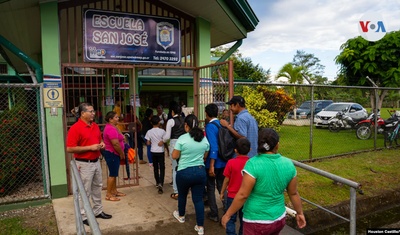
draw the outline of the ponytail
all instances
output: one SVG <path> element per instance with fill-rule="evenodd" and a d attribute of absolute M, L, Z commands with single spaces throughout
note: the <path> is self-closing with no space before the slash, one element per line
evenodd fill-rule
<path fill-rule="evenodd" d="M 184 121 L 187 125 L 189 128 L 189 135 L 197 142 L 201 142 L 204 137 L 203 131 L 198 127 L 198 120 L 196 116 L 192 114 L 186 116 Z"/>

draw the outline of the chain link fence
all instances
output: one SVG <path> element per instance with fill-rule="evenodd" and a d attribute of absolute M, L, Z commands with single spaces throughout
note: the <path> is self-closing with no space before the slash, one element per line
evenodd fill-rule
<path fill-rule="evenodd" d="M 208 103 L 216 103 L 222 110 L 229 107 L 225 104 L 229 97 L 231 87 L 234 95 L 242 95 L 246 100 L 246 105 L 252 115 L 256 117 L 260 127 L 272 127 L 277 129 L 280 135 L 280 154 L 299 161 L 310 161 L 324 158 L 328 158 L 384 148 L 384 136 L 382 132 L 386 127 L 379 124 L 377 129 L 369 122 L 370 137 L 366 139 L 357 138 L 356 132 L 361 120 L 369 117 L 376 107 L 380 107 L 380 117 L 386 121 L 399 107 L 400 88 L 387 88 L 352 86 L 304 85 L 282 84 L 271 84 L 247 82 L 235 82 L 230 86 L 228 81 L 217 76 L 212 76 L 205 82 L 200 81 L 200 103 L 203 107 Z M 316 109 L 318 101 L 330 101 L 337 103 L 355 103 L 346 105 L 348 109 L 344 115 L 352 116 L 352 120 L 347 120 L 347 127 L 343 127 L 333 131 L 329 130 L 329 118 L 335 115 L 338 111 L 325 113 L 320 113 L 321 109 Z M 304 101 L 309 101 L 311 106 L 309 115 L 299 115 L 295 118 L 290 114 L 299 108 Z M 268 119 L 276 119 L 275 123 L 267 120 L 259 114 L 265 109 L 269 111 Z M 209 71 L 229 70 L 220 66 Z M 200 106 L 199 113 L 203 113 L 204 109 Z M 315 122 L 322 124 L 316 126 Z M 372 95 L 378 94 L 377 98 Z M 264 104 L 259 102 L 265 100 Z M 223 118 L 222 112 L 220 118 Z"/>
<path fill-rule="evenodd" d="M 46 149 L 47 149 L 44 136 L 44 113 L 41 100 L 41 89 L 40 85 L 26 84 L 0 84 L 0 205 L 45 198 L 50 198 L 49 193 L 49 178 Z"/>

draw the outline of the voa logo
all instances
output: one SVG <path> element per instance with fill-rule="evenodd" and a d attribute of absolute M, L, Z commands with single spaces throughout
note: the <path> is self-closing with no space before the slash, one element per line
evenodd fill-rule
<path fill-rule="evenodd" d="M 359 23 L 358 27 L 360 35 L 365 39 L 369 41 L 377 41 L 383 38 L 386 34 L 386 30 L 385 25 L 383 19 L 381 15 L 377 13 L 367 13 L 363 15 L 359 21 Z"/>

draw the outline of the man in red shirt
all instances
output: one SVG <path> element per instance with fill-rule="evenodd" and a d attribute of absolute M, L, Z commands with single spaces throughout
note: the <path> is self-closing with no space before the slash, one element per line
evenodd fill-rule
<path fill-rule="evenodd" d="M 83 103 L 79 105 L 78 113 L 79 117 L 77 122 L 71 126 L 67 136 L 67 153 L 73 153 L 79 173 L 83 183 L 87 196 L 92 199 L 93 207 L 93 211 L 96 218 L 110 219 L 112 216 L 103 212 L 103 208 L 101 200 L 102 180 L 102 171 L 100 163 L 98 160 L 101 154 L 99 149 L 104 149 L 105 146 L 101 136 L 101 132 L 97 124 L 94 122 L 95 112 L 92 105 L 88 103 Z M 85 225 L 89 225 L 81 198 L 79 197 L 80 208 L 82 216 L 83 222 Z"/>

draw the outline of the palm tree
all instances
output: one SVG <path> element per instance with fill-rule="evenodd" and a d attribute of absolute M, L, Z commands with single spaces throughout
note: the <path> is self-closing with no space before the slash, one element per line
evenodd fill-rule
<path fill-rule="evenodd" d="M 283 77 L 287 78 L 290 84 L 302 84 L 303 82 L 303 75 L 302 77 L 303 67 L 301 66 L 295 66 L 291 63 L 287 63 L 280 69 L 275 79 L 277 80 L 279 78 Z"/>
<path fill-rule="evenodd" d="M 277 75 L 276 76 L 275 80 L 276 80 L 282 77 L 287 78 L 289 83 L 292 84 L 303 84 L 303 75 L 302 77 L 303 67 L 301 66 L 296 66 L 291 63 L 287 63 L 279 70 Z M 294 85 L 293 88 L 291 92 L 292 93 L 295 98 L 296 96 L 296 88 Z M 302 100 L 304 100 L 304 98 L 300 92 L 300 96 L 302 97 Z"/>

